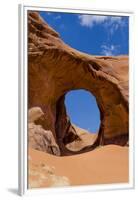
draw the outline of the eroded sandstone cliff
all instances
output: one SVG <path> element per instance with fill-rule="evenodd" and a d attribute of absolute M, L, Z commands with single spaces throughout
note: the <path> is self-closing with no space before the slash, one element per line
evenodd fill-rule
<path fill-rule="evenodd" d="M 67 115 L 64 101 L 66 93 L 72 90 L 80 89 L 84 89 L 90 92 L 95 96 L 100 112 L 101 123 L 99 132 L 97 138 L 93 144 L 84 150 L 80 148 L 77 152 L 78 154 L 87 150 L 91 150 L 99 145 L 110 144 L 110 143 L 124 145 L 128 142 L 128 106 L 129 108 L 128 99 L 128 56 L 95 56 L 80 52 L 72 48 L 63 42 L 58 33 L 54 30 L 41 18 L 37 12 L 29 12 L 28 15 L 28 79 L 29 109 L 36 107 L 40 107 L 45 116 L 43 120 L 40 118 L 34 122 L 37 125 L 41 125 L 45 131 L 49 131 L 53 134 L 55 142 L 59 148 L 60 154 L 63 155 L 75 154 L 71 149 L 67 149 L 67 144 L 72 142 L 80 138 L 78 133 L 71 123 L 69 118 Z M 59 153 L 55 153 L 54 154 L 59 155 Z"/>

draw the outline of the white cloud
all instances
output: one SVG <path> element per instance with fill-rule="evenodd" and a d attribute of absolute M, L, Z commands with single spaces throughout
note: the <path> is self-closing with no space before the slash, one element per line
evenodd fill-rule
<path fill-rule="evenodd" d="M 117 16 L 113 16 L 109 17 L 111 16 L 107 17 L 110 19 L 112 23 L 117 22 L 117 23 L 121 23 L 122 21 L 122 17 Z"/>
<path fill-rule="evenodd" d="M 96 15 L 98 16 L 94 15 L 79 15 L 78 17 L 80 21 L 80 23 L 82 26 L 91 27 L 95 24 L 103 23 L 108 17 L 106 16 L 100 16 Z"/>
<path fill-rule="evenodd" d="M 106 27 L 107 29 L 110 33 L 111 35 L 116 31 L 119 29 L 121 29 L 126 25 L 124 19 L 123 21 L 123 17 L 116 16 L 112 17 L 114 16 L 110 17 L 108 17 L 108 19 L 104 25 L 105 29 Z"/>
<path fill-rule="evenodd" d="M 56 20 L 61 19 L 61 15 L 57 15 L 55 18 Z"/>
<path fill-rule="evenodd" d="M 50 12 L 45 13 L 49 16 L 52 16 L 54 20 L 56 20 L 61 19 L 61 15 L 58 14 L 54 15 L 54 13 Z"/>
<path fill-rule="evenodd" d="M 124 26 L 125 25 L 122 17 L 116 16 L 109 16 L 93 15 L 80 15 L 78 16 L 80 25 L 83 26 L 91 28 L 92 27 L 95 25 L 101 24 L 102 25 L 106 28 L 109 29 L 110 27 L 110 30 L 111 34 L 120 27 Z"/>
<path fill-rule="evenodd" d="M 46 12 L 47 15 L 52 15 L 52 13 L 50 12 Z"/>
<path fill-rule="evenodd" d="M 101 45 L 101 50 L 102 48 L 101 54 L 107 56 L 111 56 L 116 55 L 119 51 L 120 46 L 118 45 Z"/>

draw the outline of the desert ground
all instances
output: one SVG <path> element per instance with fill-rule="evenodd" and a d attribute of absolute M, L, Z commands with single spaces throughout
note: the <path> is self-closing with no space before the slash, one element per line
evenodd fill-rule
<path fill-rule="evenodd" d="M 127 183 L 129 179 L 128 174 L 128 147 L 122 147 L 115 145 L 108 145 L 103 147 L 100 147 L 93 151 L 73 156 L 58 157 L 53 155 L 35 150 L 30 148 L 29 151 L 29 155 L 28 159 L 29 163 L 29 172 L 28 176 L 29 182 L 29 188 L 50 187 L 70 186 L 85 185 L 99 184 L 122 183 Z"/>

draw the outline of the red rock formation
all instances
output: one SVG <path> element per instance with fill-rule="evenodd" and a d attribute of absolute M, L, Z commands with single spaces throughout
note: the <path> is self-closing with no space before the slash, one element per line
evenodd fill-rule
<path fill-rule="evenodd" d="M 60 155 L 60 151 L 58 146 L 55 141 L 55 137 L 54 139 L 52 132 L 49 130 L 45 130 L 41 125 L 37 125 L 38 120 L 42 119 L 41 120 L 42 123 L 44 115 L 44 114 L 42 110 L 38 107 L 34 107 L 30 109 L 29 110 L 29 117 L 28 130 L 29 134 L 28 137 L 29 147 L 31 147 L 31 148 L 45 152 L 47 152 L 51 154 Z"/>
<path fill-rule="evenodd" d="M 100 112 L 101 124 L 97 140 L 89 150 L 95 148 L 98 144 L 115 143 L 125 145 L 128 140 L 128 56 L 113 56 L 109 57 L 105 56 L 93 56 L 78 51 L 65 44 L 61 39 L 58 33 L 54 30 L 41 18 L 37 12 L 28 12 L 28 70 L 29 92 L 29 108 L 35 107 L 37 106 L 41 108 L 45 114 L 45 121 L 43 124 L 44 129 L 52 132 L 59 147 L 62 155 L 71 154 L 71 151 L 67 150 L 65 146 L 65 140 L 66 144 L 72 141 L 77 137 L 76 131 L 71 124 L 66 112 L 66 109 L 64 103 L 65 96 L 68 91 L 78 89 L 84 89 L 89 91 L 95 96 Z"/>

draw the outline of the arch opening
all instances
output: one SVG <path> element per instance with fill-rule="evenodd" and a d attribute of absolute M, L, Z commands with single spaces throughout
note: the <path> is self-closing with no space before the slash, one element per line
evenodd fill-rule
<path fill-rule="evenodd" d="M 89 133 L 94 134 L 99 132 L 101 120 L 100 122 L 100 111 L 97 104 L 96 99 L 94 95 L 88 91 L 83 89 L 79 89 L 77 90 L 73 90 L 68 92 L 65 96 L 65 103 L 67 115 L 69 116 L 70 120 L 73 125 L 85 130 Z"/>
<path fill-rule="evenodd" d="M 72 155 L 78 153 L 86 152 L 92 150 L 92 148 L 95 148 L 100 141 L 99 140 L 102 132 L 101 131 L 101 113 L 95 98 L 92 94 L 92 93 L 84 89 L 78 89 L 74 90 L 69 91 L 59 99 L 57 106 L 57 114 L 56 129 L 56 133 L 58 140 L 58 142 L 62 155 Z"/>

